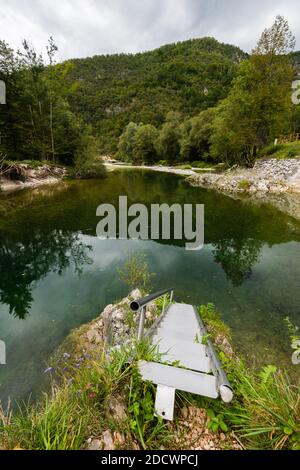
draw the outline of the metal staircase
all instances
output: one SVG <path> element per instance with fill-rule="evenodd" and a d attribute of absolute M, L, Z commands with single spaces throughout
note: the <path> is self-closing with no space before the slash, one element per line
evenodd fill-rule
<path fill-rule="evenodd" d="M 233 399 L 233 392 L 213 345 L 207 333 L 204 325 L 195 307 L 191 305 L 173 302 L 174 289 L 171 288 L 132 302 L 130 306 L 133 311 L 140 312 L 138 339 L 140 340 L 144 337 L 150 337 L 152 345 L 156 345 L 161 356 L 161 362 L 153 362 L 139 361 L 139 369 L 143 379 L 152 382 L 157 385 L 155 408 L 156 415 L 168 420 L 173 420 L 174 414 L 175 390 L 180 390 L 215 399 L 220 396 L 223 401 L 227 403 Z M 147 305 L 163 296 L 164 302 L 161 315 L 148 330 L 144 332 L 145 314 Z M 166 306 L 168 293 L 171 301 Z"/>

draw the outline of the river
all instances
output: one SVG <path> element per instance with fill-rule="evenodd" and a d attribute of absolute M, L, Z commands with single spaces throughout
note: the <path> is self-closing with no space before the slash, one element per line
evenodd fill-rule
<path fill-rule="evenodd" d="M 289 339 L 283 320 L 288 315 L 293 322 L 300 325 L 300 222 L 268 205 L 257 205 L 241 200 L 236 200 L 212 191 L 191 187 L 179 176 L 136 170 L 121 170 L 109 174 L 106 180 L 72 181 L 49 187 L 42 187 L 0 197 L 0 339 L 6 343 L 8 364 L 0 366 L 0 399 L 5 403 L 9 395 L 14 400 L 36 398 L 45 385 L 43 371 L 47 367 L 50 356 L 71 330 L 96 317 L 106 305 L 126 295 L 128 290 L 117 272 L 132 253 L 144 253 L 153 276 L 153 290 L 174 285 L 176 300 L 195 304 L 214 303 L 232 329 L 234 342 L 239 351 L 245 356 L 248 363 L 257 367 L 270 363 L 280 366 L 290 366 L 292 353 Z M 187 251 L 182 243 L 175 241 L 151 241 L 101 240 L 96 237 L 96 207 L 103 202 L 117 205 L 119 195 L 127 195 L 129 204 L 136 202 L 147 204 L 156 203 L 205 204 L 205 245 L 201 251 Z"/>

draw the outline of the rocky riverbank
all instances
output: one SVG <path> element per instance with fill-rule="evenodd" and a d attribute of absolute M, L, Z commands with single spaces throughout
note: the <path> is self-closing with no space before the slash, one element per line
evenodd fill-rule
<path fill-rule="evenodd" d="M 108 171 L 112 171 L 118 169 L 141 169 L 174 174 L 186 177 L 187 181 L 194 186 L 209 188 L 228 193 L 239 193 L 260 194 L 265 193 L 279 194 L 288 192 L 293 193 L 300 193 L 300 158 L 295 158 L 280 160 L 270 158 L 258 160 L 255 164 L 253 168 L 235 167 L 223 172 L 215 172 L 210 168 L 200 170 L 195 168 L 185 169 L 157 165 L 147 166 L 135 166 L 122 163 L 115 161 L 105 161 L 105 165 Z"/>
<path fill-rule="evenodd" d="M 65 168 L 52 166 L 53 165 L 43 164 L 37 166 L 26 163 L 18 163 L 9 165 L 0 175 L 0 192 L 11 192 L 26 188 L 32 188 L 43 185 L 51 185 L 61 181 L 67 172 Z"/>
<path fill-rule="evenodd" d="M 239 167 L 228 170 L 220 174 L 213 174 L 209 173 L 199 174 L 194 174 L 188 177 L 187 181 L 194 186 L 198 186 L 213 189 L 227 193 L 238 193 L 259 194 L 268 193 L 277 194 L 290 192 L 291 193 L 300 193 L 300 159 L 294 158 L 284 160 L 270 159 L 260 160 L 256 162 L 253 168 L 243 168 Z"/>
<path fill-rule="evenodd" d="M 300 158 L 284 159 L 286 160 L 268 159 L 257 161 L 253 168 L 248 168 L 238 167 L 219 173 L 213 172 L 209 169 L 200 173 L 193 169 L 180 169 L 172 167 L 154 166 L 136 166 L 121 164 L 115 161 L 108 161 L 104 164 L 109 172 L 118 169 L 141 169 L 174 174 L 185 177 L 187 182 L 193 186 L 216 190 L 224 193 L 235 199 L 241 199 L 258 204 L 270 204 L 282 211 L 295 218 L 300 219 Z"/>

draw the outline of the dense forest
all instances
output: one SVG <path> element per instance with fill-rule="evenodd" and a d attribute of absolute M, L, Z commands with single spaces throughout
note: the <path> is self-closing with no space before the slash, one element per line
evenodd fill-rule
<path fill-rule="evenodd" d="M 173 163 L 205 161 L 251 163 L 265 146 L 273 143 L 275 138 L 287 133 L 300 131 L 300 110 L 291 102 L 291 84 L 297 75 L 297 66 L 300 62 L 300 53 L 294 53 L 295 40 L 285 19 L 278 16 L 271 28 L 264 31 L 257 45 L 249 56 L 237 47 L 220 43 L 212 38 L 197 39 L 164 46 L 151 52 L 101 56 L 83 59 L 73 59 L 59 64 L 55 63 L 57 47 L 51 37 L 46 48 L 45 59 L 25 40 L 21 51 L 13 51 L 6 42 L 0 41 L 0 79 L 6 83 L 7 104 L 0 107 L 0 154 L 11 160 L 43 160 L 75 166 L 78 174 L 93 174 L 97 169 L 97 155 L 112 154 L 123 160 L 138 163 L 168 162 Z"/>
<path fill-rule="evenodd" d="M 149 124 L 159 127 L 164 123 L 168 112 L 173 111 L 179 112 L 183 116 L 193 116 L 202 110 L 215 105 L 227 96 L 233 80 L 236 76 L 240 62 L 246 58 L 246 54 L 238 48 L 220 43 L 212 38 L 202 38 L 164 46 L 154 51 L 133 55 L 127 54 L 107 56 L 96 56 L 92 58 L 74 60 L 69 76 L 72 82 L 79 84 L 72 98 L 73 109 L 92 125 L 100 137 L 101 148 L 104 153 L 116 151 L 119 137 L 127 124 L 133 122 Z"/>

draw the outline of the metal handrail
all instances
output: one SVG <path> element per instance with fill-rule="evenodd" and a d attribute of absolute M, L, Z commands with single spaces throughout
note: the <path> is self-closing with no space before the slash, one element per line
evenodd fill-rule
<path fill-rule="evenodd" d="M 130 305 L 131 310 L 136 312 L 140 310 L 143 307 L 147 305 L 152 302 L 152 301 L 157 299 L 170 292 L 174 292 L 174 288 L 170 288 L 168 289 L 162 290 L 155 293 L 149 295 L 143 298 L 132 301 Z"/>
<path fill-rule="evenodd" d="M 136 312 L 140 311 L 140 316 L 138 332 L 138 338 L 139 342 L 143 337 L 144 333 L 145 313 L 146 307 L 149 304 L 160 297 L 164 296 L 164 300 L 162 312 L 161 316 L 164 315 L 166 307 L 166 295 L 171 292 L 170 303 L 172 303 L 174 295 L 174 288 L 169 288 L 149 295 L 143 298 L 135 300 L 131 302 L 130 307 L 132 311 Z"/>
<path fill-rule="evenodd" d="M 217 379 L 218 383 L 219 391 L 222 399 L 225 403 L 229 403 L 233 397 L 233 390 L 228 380 L 225 372 L 220 361 L 210 338 L 199 314 L 195 306 L 194 309 L 200 330 L 203 337 L 206 337 L 207 345 L 206 343 L 208 354 L 210 357 L 214 374 Z"/>

